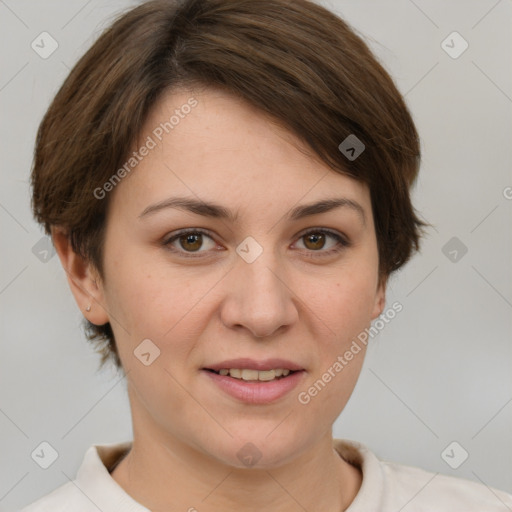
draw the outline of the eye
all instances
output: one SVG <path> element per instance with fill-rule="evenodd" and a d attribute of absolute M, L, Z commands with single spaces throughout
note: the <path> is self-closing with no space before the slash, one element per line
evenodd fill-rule
<path fill-rule="evenodd" d="M 192 229 L 184 229 L 179 231 L 164 241 L 163 245 L 173 252 L 178 253 L 182 256 L 187 257 L 202 257 L 203 255 L 216 247 L 216 243 L 208 232 L 200 228 L 194 228 Z M 313 228 L 299 236 L 299 241 L 305 240 L 304 244 L 307 257 L 323 257 L 332 255 L 341 251 L 350 246 L 350 242 L 345 237 L 338 233 L 324 228 Z M 323 250 L 329 237 L 334 242 L 328 250 Z M 209 247 L 204 247 L 204 240 L 210 241 Z"/>
<path fill-rule="evenodd" d="M 306 249 L 309 252 L 308 257 L 320 257 L 329 256 L 340 252 L 351 245 L 350 243 L 345 237 L 338 233 L 327 229 L 314 228 L 309 230 L 301 235 L 299 241 L 305 240 L 304 245 Z M 327 238 L 330 238 L 335 241 L 328 250 L 324 250 Z"/>
<path fill-rule="evenodd" d="M 208 247 L 206 251 L 200 251 L 204 244 L 204 238 L 211 240 L 210 249 L 216 245 L 211 236 L 205 231 L 195 227 L 194 229 L 182 230 L 165 241 L 164 240 L 164 245 L 174 252 L 179 252 L 188 257 L 196 257 L 195 253 L 202 253 L 207 252 Z M 175 243 L 180 247 L 176 248 Z M 197 254 L 199 257 L 201 254 Z"/>

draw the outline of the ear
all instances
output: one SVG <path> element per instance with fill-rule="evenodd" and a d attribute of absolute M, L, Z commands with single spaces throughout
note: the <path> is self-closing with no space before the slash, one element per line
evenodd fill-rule
<path fill-rule="evenodd" d="M 67 275 L 68 283 L 77 303 L 83 314 L 90 322 L 96 325 L 102 325 L 109 322 L 109 317 L 106 310 L 103 286 L 100 276 L 94 266 L 73 251 L 68 235 L 64 229 L 57 227 L 52 227 L 52 240 L 62 265 Z M 89 311 L 86 310 L 90 307 Z"/>
<path fill-rule="evenodd" d="M 372 321 L 380 315 L 381 315 L 384 310 L 386 297 L 386 293 L 387 277 L 383 276 L 378 278 L 379 280 L 375 297 L 374 309 L 372 313 Z"/>

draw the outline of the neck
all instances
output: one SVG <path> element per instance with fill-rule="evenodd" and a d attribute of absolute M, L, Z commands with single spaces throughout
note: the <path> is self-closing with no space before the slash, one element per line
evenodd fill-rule
<path fill-rule="evenodd" d="M 286 512 L 299 509 L 312 510 L 346 510 L 355 497 L 361 485 L 362 476 L 359 470 L 342 459 L 332 446 L 332 437 L 330 432 L 319 443 L 289 463 L 272 469 L 241 469 L 225 465 L 198 451 L 177 441 L 170 444 L 167 437 L 165 445 L 149 436 L 140 438 L 135 435 L 132 449 L 117 466 L 111 476 L 133 499 L 154 512 L 176 510 L 199 512 L 238 511 L 242 505 L 244 511 L 251 512 L 260 510 Z"/>

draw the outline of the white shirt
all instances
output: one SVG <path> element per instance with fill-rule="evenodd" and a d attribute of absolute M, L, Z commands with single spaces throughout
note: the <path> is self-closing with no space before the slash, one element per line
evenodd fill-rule
<path fill-rule="evenodd" d="M 334 447 L 345 460 L 361 469 L 363 475 L 361 488 L 346 512 L 512 512 L 512 495 L 469 480 L 428 472 L 421 469 L 380 460 L 367 448 L 359 442 L 335 439 Z M 126 453 L 131 447 L 131 442 L 114 444 L 94 445 L 88 449 L 74 480 L 65 484 L 21 510 L 20 512 L 111 512 L 151 512 L 126 493 L 111 476 L 109 471 Z"/>

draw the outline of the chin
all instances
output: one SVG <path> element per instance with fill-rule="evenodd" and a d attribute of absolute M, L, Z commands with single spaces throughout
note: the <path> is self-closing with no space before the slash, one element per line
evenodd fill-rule
<path fill-rule="evenodd" d="M 240 435 L 235 435 L 231 438 L 226 435 L 224 439 L 214 445 L 210 444 L 203 445 L 202 450 L 223 464 L 240 469 L 272 469 L 290 463 L 305 447 L 309 443 L 304 439 L 296 439 L 289 429 L 284 429 L 280 435 L 269 434 L 272 429 L 263 429 L 259 432 L 247 434 L 247 430 L 240 431 Z M 280 423 L 276 422 L 274 428 Z"/>

